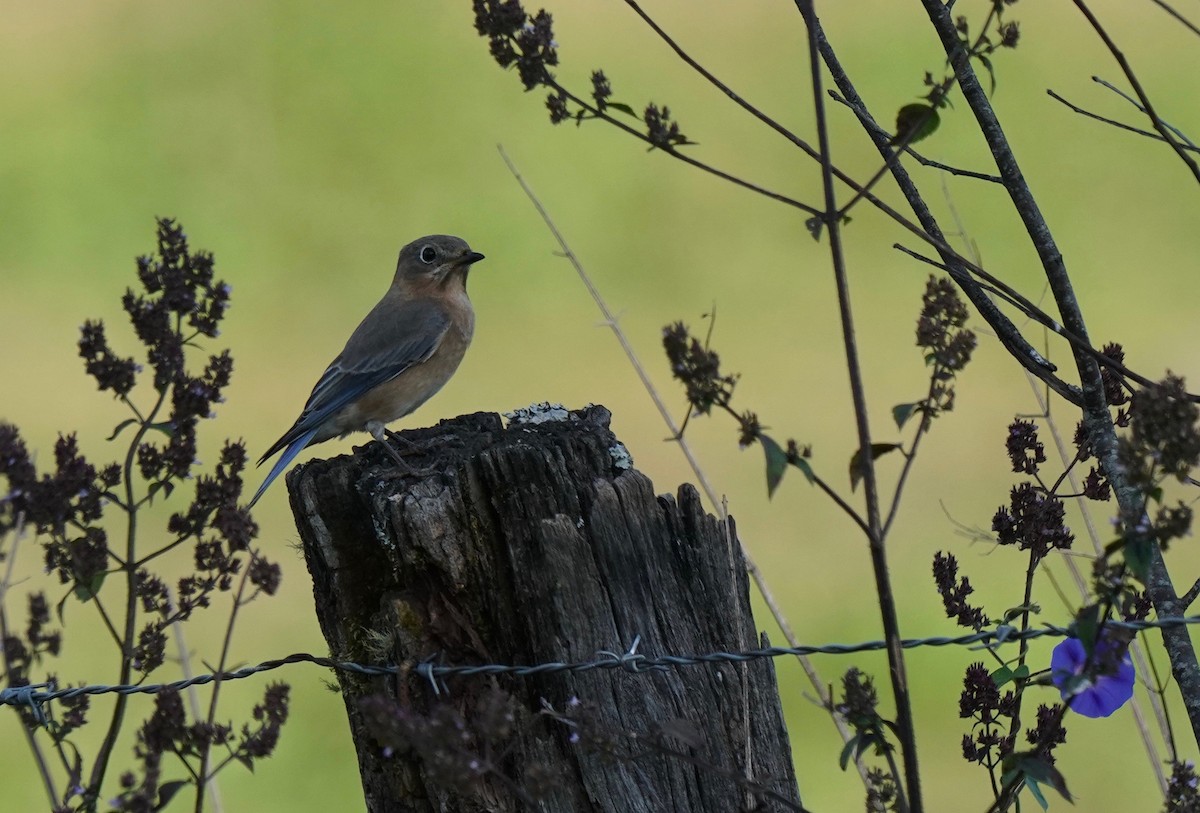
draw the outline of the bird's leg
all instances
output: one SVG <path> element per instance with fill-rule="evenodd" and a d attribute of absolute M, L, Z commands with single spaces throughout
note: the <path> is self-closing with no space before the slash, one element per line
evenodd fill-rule
<path fill-rule="evenodd" d="M 383 432 L 391 442 L 406 449 L 410 453 L 418 451 L 416 444 L 408 440 L 398 433 L 384 427 Z"/>
<path fill-rule="evenodd" d="M 420 452 L 419 448 L 412 442 L 387 429 L 384 425 L 378 422 L 372 422 L 367 425 L 367 430 L 384 448 L 396 463 L 398 468 L 403 476 L 420 477 L 428 476 L 436 471 L 438 467 L 415 468 L 402 458 L 402 453 L 397 451 L 388 441 L 390 439 L 406 446 L 409 452 Z"/>
<path fill-rule="evenodd" d="M 396 437 L 384 425 L 376 421 L 372 421 L 367 424 L 366 429 L 371 435 L 386 451 L 393 459 L 402 472 L 406 474 L 412 473 L 411 467 L 392 446 L 388 441 L 389 436 Z"/>

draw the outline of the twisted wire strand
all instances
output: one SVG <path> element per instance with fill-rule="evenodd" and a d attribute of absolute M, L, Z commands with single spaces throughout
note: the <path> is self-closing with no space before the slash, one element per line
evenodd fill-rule
<path fill-rule="evenodd" d="M 786 647 L 772 646 L 754 649 L 681 655 L 650 655 L 639 653 L 640 636 L 636 636 L 629 648 L 622 652 L 601 650 L 590 660 L 571 662 L 548 662 L 530 665 L 494 664 L 468 665 L 442 665 L 429 658 L 415 664 L 395 665 L 371 665 L 300 653 L 233 670 L 199 675 L 168 683 L 114 685 L 98 684 L 61 689 L 47 683 L 0 689 L 0 706 L 29 707 L 38 723 L 46 721 L 41 705 L 54 700 L 73 699 L 84 695 L 121 694 L 153 694 L 221 681 L 242 679 L 293 664 L 306 663 L 365 676 L 385 676 L 411 672 L 428 680 L 437 694 L 443 692 L 445 678 L 508 675 L 520 677 L 617 669 L 638 673 L 699 665 L 741 663 L 784 656 L 825 654 L 838 655 L 885 650 L 885 641 Z M 1008 625 L 1001 625 L 993 629 L 957 636 L 939 636 L 902 640 L 903 649 L 1000 644 L 1049 636 L 1065 637 L 1071 634 L 1068 627 L 1048 625 L 1023 631 Z M 1105 627 L 1138 631 L 1200 623 L 1200 615 L 1139 621 L 1109 621 Z"/>

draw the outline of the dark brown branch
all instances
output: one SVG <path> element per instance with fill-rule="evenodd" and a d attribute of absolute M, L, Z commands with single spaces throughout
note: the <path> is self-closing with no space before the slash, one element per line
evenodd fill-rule
<path fill-rule="evenodd" d="M 914 720 L 893 585 L 890 578 L 883 532 L 877 477 L 871 449 L 871 436 L 868 410 L 850 299 L 849 282 L 841 234 L 841 219 L 834 190 L 831 151 L 824 94 L 822 90 L 822 68 L 818 45 L 819 22 L 812 0 L 797 0 L 796 5 L 806 24 L 814 109 L 817 126 L 829 243 L 834 274 L 859 448 L 863 450 L 862 477 L 869 533 L 868 542 L 875 580 L 875 587 L 888 654 L 889 671 L 896 709 L 896 733 L 901 746 L 905 777 L 895 777 L 898 788 L 904 788 L 898 797 L 898 810 L 920 813 L 923 809 Z"/>

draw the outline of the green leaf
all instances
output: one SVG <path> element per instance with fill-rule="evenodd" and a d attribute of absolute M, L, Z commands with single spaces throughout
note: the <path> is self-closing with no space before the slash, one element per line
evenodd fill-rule
<path fill-rule="evenodd" d="M 159 422 L 147 424 L 147 428 L 161 432 L 169 438 L 174 436 L 175 431 L 175 427 L 173 423 L 169 421 Z"/>
<path fill-rule="evenodd" d="M 606 108 L 611 108 L 625 113 L 640 120 L 640 118 L 632 108 L 626 104 L 617 102 L 607 101 L 605 105 Z"/>
<path fill-rule="evenodd" d="M 171 481 L 165 480 L 152 482 L 147 489 L 147 496 L 152 499 L 160 490 L 164 492 L 166 497 L 170 497 L 175 486 Z"/>
<path fill-rule="evenodd" d="M 921 406 L 921 402 L 914 402 L 895 405 L 892 409 L 892 415 L 897 425 L 898 429 L 902 429 L 904 425 L 908 420 Z"/>
<path fill-rule="evenodd" d="M 900 444 L 894 443 L 870 444 L 870 459 L 866 458 L 861 448 L 855 452 L 850 461 L 850 478 L 853 491 L 864 474 L 869 463 L 883 455 L 900 448 Z"/>
<path fill-rule="evenodd" d="M 993 66 L 989 58 L 986 55 L 980 54 L 976 56 L 984 66 L 988 73 L 990 81 L 989 97 L 993 96 L 996 88 L 996 80 Z"/>
<path fill-rule="evenodd" d="M 1002 623 L 1007 624 L 1027 613 L 1034 614 L 1040 614 L 1040 605 L 1034 603 L 1027 605 L 1020 605 L 1006 610 L 1003 616 Z"/>
<path fill-rule="evenodd" d="M 858 747 L 858 742 L 861 737 L 861 733 L 856 735 L 847 741 L 844 746 L 839 757 L 839 764 L 842 770 L 845 771 L 850 761 L 851 755 L 854 754 Z"/>
<path fill-rule="evenodd" d="M 824 226 L 824 220 L 820 215 L 809 217 L 805 222 L 806 228 L 814 240 L 819 242 Z"/>
<path fill-rule="evenodd" d="M 137 419 L 133 418 L 129 418 L 121 422 L 116 426 L 111 434 L 107 439 L 109 441 L 115 440 L 123 430 L 129 426 L 137 423 Z"/>
<path fill-rule="evenodd" d="M 1048 803 L 1041 791 L 1037 782 L 1027 778 L 1025 786 L 1044 812 L 1048 810 Z"/>
<path fill-rule="evenodd" d="M 926 138 L 938 129 L 940 118 L 936 109 L 929 104 L 914 103 L 902 107 L 898 112 L 896 122 L 896 133 L 893 139 L 893 144 L 904 140 L 909 145 L 914 144 Z"/>
<path fill-rule="evenodd" d="M 790 461 L 792 465 L 800 470 L 804 475 L 809 483 L 810 484 L 814 484 L 816 480 L 816 476 L 807 460 L 803 458 L 797 458 L 797 459 Z"/>
<path fill-rule="evenodd" d="M 74 594 L 78 600 L 85 603 L 98 595 L 99 591 L 107 576 L 107 572 L 100 572 L 94 576 L 90 582 L 86 584 L 80 582 L 76 582 L 73 589 Z"/>
<path fill-rule="evenodd" d="M 991 677 L 995 685 L 998 689 L 1003 687 L 1013 679 L 1014 671 L 1007 666 L 1002 666 L 991 673 Z"/>
<path fill-rule="evenodd" d="M 1093 650 L 1099 627 L 1100 613 L 1099 605 L 1093 604 L 1081 609 L 1077 614 L 1072 627 L 1075 636 L 1083 644 L 1085 651 L 1090 654 Z"/>
<path fill-rule="evenodd" d="M 157 805 L 153 806 L 155 811 L 159 811 L 165 809 L 173 797 L 183 788 L 192 783 L 183 780 L 168 781 L 159 786 Z"/>
<path fill-rule="evenodd" d="M 1123 550 L 1125 562 L 1134 576 L 1145 585 L 1148 579 L 1148 573 L 1152 556 L 1152 542 L 1144 536 L 1128 540 Z"/>
<path fill-rule="evenodd" d="M 1064 777 L 1058 769 L 1043 758 L 1032 755 L 1032 752 L 1026 752 L 1017 759 L 1019 770 L 1025 774 L 1027 782 L 1031 787 L 1036 783 L 1048 784 L 1068 801 L 1073 801 L 1072 797 L 1067 788 Z M 1035 793 L 1035 798 L 1041 798 L 1039 794 Z M 1045 809 L 1044 799 L 1040 803 Z"/>
<path fill-rule="evenodd" d="M 780 482 L 786 469 L 788 461 L 786 452 L 772 439 L 765 435 L 760 435 L 759 440 L 764 450 L 766 459 L 766 475 L 769 498 L 772 497 Z"/>
<path fill-rule="evenodd" d="M 1014 679 L 1023 680 L 1030 678 L 1031 671 L 1027 664 L 1021 664 L 1012 674 Z"/>

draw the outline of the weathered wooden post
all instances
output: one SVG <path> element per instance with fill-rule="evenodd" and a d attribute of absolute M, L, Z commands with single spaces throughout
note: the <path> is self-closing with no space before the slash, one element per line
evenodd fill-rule
<path fill-rule="evenodd" d="M 595 406 L 580 411 L 534 410 L 505 427 L 499 415 L 480 413 L 405 433 L 413 470 L 405 477 L 374 443 L 347 457 L 310 462 L 288 476 L 292 504 L 313 581 L 317 613 L 333 658 L 365 663 L 517 664 L 587 661 L 603 650 L 623 653 L 639 637 L 641 654 L 684 654 L 757 648 L 741 551 L 732 530 L 704 512 L 695 489 L 684 485 L 676 497 L 656 495 L 609 429 L 608 410 Z M 415 668 L 397 678 L 339 674 L 370 811 L 709 811 L 801 809 L 771 661 L 749 663 L 684 666 L 667 670 L 602 669 L 534 675 L 449 677 L 438 685 Z M 539 712 L 549 707 L 576 724 Z M 497 714 L 497 703 L 517 714 Z"/>

